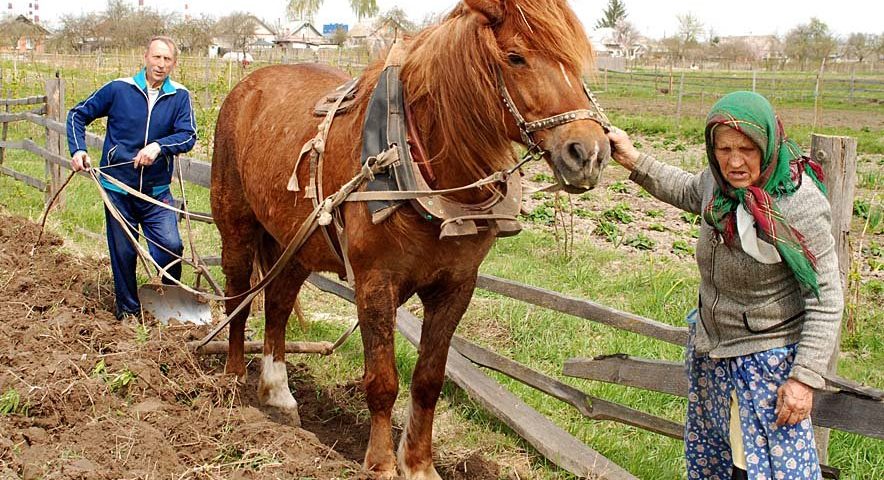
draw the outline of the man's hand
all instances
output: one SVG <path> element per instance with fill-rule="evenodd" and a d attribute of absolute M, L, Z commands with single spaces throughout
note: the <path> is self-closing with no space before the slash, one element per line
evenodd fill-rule
<path fill-rule="evenodd" d="M 635 148 L 627 133 L 617 127 L 612 127 L 607 135 L 610 141 L 611 145 L 612 158 L 622 166 L 631 171 L 634 169 L 635 164 L 640 156 L 640 152 Z"/>
<path fill-rule="evenodd" d="M 778 397 L 776 410 L 777 416 L 776 425 L 781 426 L 786 424 L 790 425 L 794 425 L 809 417 L 813 404 L 813 389 L 800 381 L 790 378 L 777 391 Z"/>
<path fill-rule="evenodd" d="M 161 150 L 160 146 L 155 142 L 147 145 L 138 152 L 134 159 L 134 167 L 137 168 L 140 166 L 147 166 L 152 165 L 158 156 Z"/>
<path fill-rule="evenodd" d="M 81 150 L 76 152 L 75 152 L 71 159 L 71 166 L 73 171 L 76 172 L 82 171 L 86 169 L 91 168 L 91 159 L 86 151 Z"/>

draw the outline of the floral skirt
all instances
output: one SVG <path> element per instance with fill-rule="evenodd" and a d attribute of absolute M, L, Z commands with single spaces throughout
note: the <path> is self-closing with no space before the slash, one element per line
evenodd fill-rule
<path fill-rule="evenodd" d="M 688 346 L 686 365 L 690 385 L 685 434 L 685 450 L 688 479 L 730 480 L 733 466 L 729 434 L 731 391 L 735 389 L 740 415 L 740 421 L 748 478 L 758 480 L 818 480 L 821 475 L 810 418 L 792 426 L 776 426 L 777 389 L 787 380 L 795 357 L 796 346 L 792 345 L 738 357 L 718 359 L 696 355 L 691 341 Z"/>

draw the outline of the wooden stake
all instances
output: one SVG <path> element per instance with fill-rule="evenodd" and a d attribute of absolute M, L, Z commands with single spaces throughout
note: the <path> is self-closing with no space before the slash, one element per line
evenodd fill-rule
<path fill-rule="evenodd" d="M 332 353 L 334 344 L 330 342 L 285 342 L 285 353 L 304 353 L 328 355 Z M 200 348 L 196 349 L 194 353 L 202 355 L 221 354 L 227 354 L 228 350 L 228 341 L 212 341 Z M 263 353 L 264 343 L 259 341 L 244 342 L 244 354 L 258 354 Z M 189 342 L 188 346 L 192 351 L 200 342 Z"/>

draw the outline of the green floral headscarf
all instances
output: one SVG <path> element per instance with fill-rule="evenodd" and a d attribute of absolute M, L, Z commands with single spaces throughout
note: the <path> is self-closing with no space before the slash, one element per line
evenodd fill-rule
<path fill-rule="evenodd" d="M 753 216 L 761 236 L 774 245 L 783 259 L 793 272 L 800 285 L 818 295 L 819 289 L 815 267 L 816 258 L 807 246 L 803 235 L 788 224 L 775 204 L 774 199 L 791 195 L 801 186 L 801 172 L 807 173 L 821 191 L 826 192 L 822 182 L 822 168 L 803 154 L 797 144 L 786 136 L 782 125 L 768 100 L 755 92 L 739 91 L 723 96 L 713 107 L 707 117 L 705 133 L 707 156 L 711 170 L 718 186 L 704 213 L 705 220 L 722 235 L 727 245 L 733 246 L 736 229 L 736 218 L 735 211 L 740 204 Z M 744 134 L 758 146 L 762 153 L 759 179 L 754 184 L 744 188 L 735 188 L 723 177 L 714 153 L 714 130 L 719 125 L 726 125 Z"/>

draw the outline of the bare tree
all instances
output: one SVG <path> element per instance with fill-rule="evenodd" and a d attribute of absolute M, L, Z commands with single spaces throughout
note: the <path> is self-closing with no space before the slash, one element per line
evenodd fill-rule
<path fill-rule="evenodd" d="M 873 52 L 874 48 L 874 36 L 863 33 L 852 33 L 849 36 L 844 46 L 844 56 L 848 58 L 852 58 L 861 63 L 867 56 Z"/>
<path fill-rule="evenodd" d="M 254 37 L 257 24 L 256 19 L 250 14 L 243 12 L 235 12 L 219 19 L 216 25 L 216 31 L 217 35 L 225 38 L 230 42 L 233 51 L 246 52 L 246 47 Z"/>
<path fill-rule="evenodd" d="M 678 15 L 677 17 L 679 24 L 679 37 L 685 46 L 694 45 L 699 43 L 700 36 L 703 32 L 704 26 L 692 13 Z"/>
<path fill-rule="evenodd" d="M 200 17 L 180 21 L 171 25 L 170 30 L 171 36 L 177 40 L 179 48 L 183 51 L 188 52 L 193 52 L 206 51 L 212 43 L 213 37 L 213 33 L 216 29 L 216 20 L 210 16 L 204 14 Z"/>
<path fill-rule="evenodd" d="M 622 50 L 626 58 L 634 58 L 634 53 L 632 49 L 638 36 L 638 33 L 631 23 L 621 18 L 614 27 L 614 40 Z"/>
<path fill-rule="evenodd" d="M 400 36 L 404 33 L 415 31 L 417 27 L 407 16 L 401 8 L 397 7 L 394 7 L 380 14 L 375 22 L 374 26 L 376 29 L 385 28 L 394 30 L 393 35 Z"/>
<path fill-rule="evenodd" d="M 56 50 L 71 51 L 82 53 L 89 47 L 89 41 L 97 37 L 96 27 L 101 22 L 101 18 L 98 13 L 91 12 L 75 16 L 70 14 L 62 16 L 60 20 L 61 26 L 53 38 L 53 43 Z"/>
<path fill-rule="evenodd" d="M 818 63 L 835 51 L 837 43 L 826 24 L 817 18 L 811 18 L 810 23 L 799 25 L 787 33 L 785 40 L 785 51 L 786 55 L 797 60 L 803 70 L 808 67 L 808 62 Z"/>

